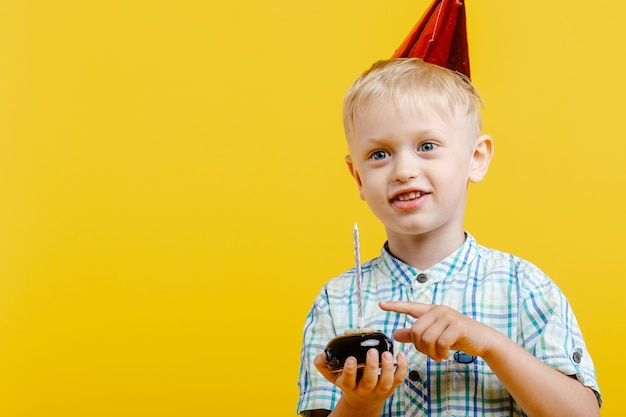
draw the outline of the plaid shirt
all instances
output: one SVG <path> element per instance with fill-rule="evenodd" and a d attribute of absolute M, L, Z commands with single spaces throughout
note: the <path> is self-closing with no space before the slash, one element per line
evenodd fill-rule
<path fill-rule="evenodd" d="M 567 375 L 573 375 L 584 385 L 592 388 L 601 400 L 592 361 L 569 303 L 555 284 L 535 266 L 517 257 L 480 246 L 469 233 L 464 244 L 448 257 L 428 270 L 420 271 L 394 258 L 384 246 L 381 256 L 362 265 L 364 303 L 366 327 L 377 329 L 390 336 L 396 328 L 409 328 L 416 320 L 408 315 L 382 311 L 377 305 L 380 301 L 399 300 L 446 305 L 503 333 L 547 365 Z M 385 404 L 382 417 L 413 416 L 521 416 L 525 415 L 481 357 L 469 363 L 466 357 L 452 352 L 448 360 L 437 363 L 415 349 L 412 345 L 395 342 L 394 354 L 402 350 L 410 363 L 407 377 Z M 327 283 L 317 297 L 305 323 L 299 384 L 300 394 L 297 413 L 318 409 L 333 410 L 342 392 L 323 378 L 313 365 L 313 358 L 322 352 L 328 340 L 355 326 L 358 313 L 356 294 L 355 272 L 353 268 Z"/>

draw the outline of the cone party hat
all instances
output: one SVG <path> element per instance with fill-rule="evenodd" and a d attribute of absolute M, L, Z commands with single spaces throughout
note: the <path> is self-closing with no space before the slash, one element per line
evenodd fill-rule
<path fill-rule="evenodd" d="M 470 72 L 466 24 L 465 4 L 463 0 L 435 0 L 395 52 L 391 58 L 412 57 L 420 58 L 427 62 L 458 72 L 470 78 Z"/>

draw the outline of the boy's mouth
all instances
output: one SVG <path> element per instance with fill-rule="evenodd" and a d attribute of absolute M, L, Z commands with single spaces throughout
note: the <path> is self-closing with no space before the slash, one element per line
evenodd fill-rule
<path fill-rule="evenodd" d="M 423 191 L 419 191 L 415 190 L 417 191 L 402 192 L 392 196 L 391 200 L 392 202 L 397 201 L 402 201 L 402 202 L 415 200 L 427 194 L 429 194 Z"/>
<path fill-rule="evenodd" d="M 408 201 L 419 198 L 420 197 L 425 193 L 422 192 L 408 192 L 410 193 L 401 194 L 396 196 L 391 200 L 400 201 Z"/>

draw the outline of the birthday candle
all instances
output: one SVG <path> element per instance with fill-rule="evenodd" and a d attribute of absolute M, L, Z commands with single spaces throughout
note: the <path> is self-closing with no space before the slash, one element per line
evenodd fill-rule
<path fill-rule="evenodd" d="M 358 328 L 363 328 L 364 326 L 363 308 L 362 289 L 362 278 L 361 271 L 360 252 L 359 231 L 357 225 L 355 221 L 354 228 L 354 245 L 355 267 L 356 275 L 357 291 L 358 311 L 358 315 L 357 324 Z"/>

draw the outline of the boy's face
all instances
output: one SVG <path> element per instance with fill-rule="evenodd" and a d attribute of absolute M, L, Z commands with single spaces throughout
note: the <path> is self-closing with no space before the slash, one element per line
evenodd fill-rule
<path fill-rule="evenodd" d="M 366 200 L 372 211 L 385 226 L 390 240 L 397 236 L 435 234 L 443 238 L 455 238 L 462 232 L 468 182 L 483 179 L 476 177 L 475 148 L 478 139 L 468 137 L 468 129 L 458 122 L 452 123 L 443 119 L 434 112 L 420 113 L 407 111 L 386 103 L 373 103 L 368 106 L 366 115 L 355 120 L 353 136 L 349 144 L 350 154 L 346 159 L 359 188 L 361 198 Z"/>

